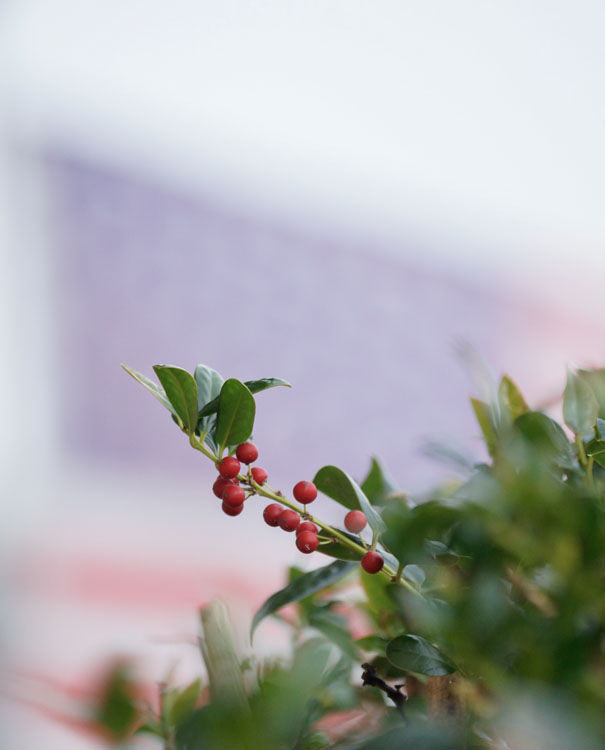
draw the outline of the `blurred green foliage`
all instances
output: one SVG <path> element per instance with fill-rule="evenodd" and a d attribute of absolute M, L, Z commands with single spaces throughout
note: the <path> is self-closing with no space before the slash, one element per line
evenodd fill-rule
<path fill-rule="evenodd" d="M 211 665 L 213 653 L 226 650 L 233 680 L 234 649 L 204 625 L 204 657 L 209 668 L 211 694 L 219 697 L 197 709 L 190 697 L 181 699 L 166 725 L 166 717 L 140 716 L 153 729 L 163 725 L 165 748 L 176 750 L 274 749 L 311 750 L 317 748 L 447 750 L 462 748 L 568 748 L 593 750 L 605 744 L 605 369 L 569 372 L 562 405 L 565 427 L 544 413 L 531 410 L 514 382 L 505 375 L 492 403 L 471 399 L 490 461 L 475 466 L 463 483 L 436 490 L 428 501 L 415 505 L 395 487 L 375 458 L 366 479 L 358 484 L 336 467 L 323 467 L 315 479 L 320 489 L 345 507 L 362 507 L 370 517 L 377 548 L 394 574 L 367 575 L 354 562 L 359 554 L 346 541 L 360 542 L 340 529 L 340 538 L 326 539 L 320 550 L 339 561 L 307 574 L 292 568 L 288 583 L 259 609 L 254 627 L 266 616 L 279 616 L 279 608 L 297 601 L 297 617 L 290 625 L 294 652 L 290 662 L 255 664 L 237 700 L 215 690 L 212 683 L 225 677 Z M 405 683 L 409 696 L 403 719 L 380 688 L 360 685 L 361 663 L 369 663 L 380 679 Z M 240 424 L 237 408 L 215 389 L 209 390 L 220 424 L 222 403 L 233 424 Z M 174 408 L 182 427 L 196 420 L 183 398 Z M 361 638 L 353 636 L 350 613 L 364 616 L 368 632 Z M 166 394 L 134 374 L 162 402 Z M 209 445 L 230 441 L 225 435 L 210 435 Z M 189 389 L 188 402 L 195 403 L 191 382 L 179 374 Z"/>

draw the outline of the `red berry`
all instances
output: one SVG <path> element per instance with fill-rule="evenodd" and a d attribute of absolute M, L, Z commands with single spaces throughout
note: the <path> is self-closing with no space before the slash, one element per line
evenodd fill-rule
<path fill-rule="evenodd" d="M 295 499 L 302 504 L 308 504 L 315 500 L 317 496 L 317 490 L 314 484 L 308 481 L 300 481 L 293 487 L 293 494 Z"/>
<path fill-rule="evenodd" d="M 236 481 L 224 478 L 219 476 L 213 485 L 213 492 L 217 497 L 222 498 L 223 493 L 226 487 L 230 485 L 235 485 Z"/>
<path fill-rule="evenodd" d="M 344 524 L 347 530 L 352 533 L 358 533 L 362 531 L 368 523 L 365 514 L 359 510 L 353 510 L 346 514 L 344 520 Z"/>
<path fill-rule="evenodd" d="M 236 450 L 236 455 L 240 462 L 248 465 L 252 463 L 257 460 L 259 454 L 256 446 L 253 443 L 247 442 L 239 445 Z"/>
<path fill-rule="evenodd" d="M 379 572 L 382 568 L 384 564 L 384 561 L 381 555 L 375 551 L 370 550 L 361 558 L 361 566 L 367 573 L 374 574 Z"/>
<path fill-rule="evenodd" d="M 236 485 L 231 485 L 226 487 L 223 493 L 223 503 L 233 507 L 242 505 L 245 499 L 245 494 L 244 489 Z"/>
<path fill-rule="evenodd" d="M 220 475 L 225 478 L 231 479 L 237 476 L 240 470 L 240 462 L 233 456 L 227 456 L 218 463 L 217 467 Z"/>
<path fill-rule="evenodd" d="M 309 531 L 305 531 L 298 535 L 297 534 L 296 544 L 297 548 L 303 553 L 308 554 L 316 550 L 318 546 L 319 542 L 317 535 Z"/>
<path fill-rule="evenodd" d="M 279 526 L 284 530 L 290 532 L 295 531 L 298 526 L 300 522 L 300 518 L 299 514 L 294 511 L 295 510 L 287 509 L 283 510 L 278 520 Z"/>
<path fill-rule="evenodd" d="M 224 513 L 230 516 L 236 516 L 240 514 L 244 508 L 243 504 L 237 505 L 230 505 L 224 501 L 223 501 L 222 505 L 222 509 Z"/>
<path fill-rule="evenodd" d="M 316 525 L 309 521 L 304 521 L 297 527 L 296 532 L 297 537 L 304 532 L 310 532 L 316 535 L 318 531 L 318 529 Z"/>
<path fill-rule="evenodd" d="M 272 503 L 265 508 L 263 513 L 263 517 L 265 521 L 269 526 L 276 527 L 279 525 L 279 518 L 283 510 L 283 506 L 277 503 Z"/>
<path fill-rule="evenodd" d="M 251 469 L 251 474 L 253 479 L 257 484 L 261 485 L 267 480 L 268 476 L 267 472 L 263 469 L 259 467 L 255 467 Z"/>

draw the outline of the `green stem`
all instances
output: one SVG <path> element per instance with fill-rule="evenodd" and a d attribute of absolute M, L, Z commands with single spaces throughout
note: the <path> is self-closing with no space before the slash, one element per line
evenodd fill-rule
<path fill-rule="evenodd" d="M 238 475 L 239 480 L 248 484 L 257 494 L 276 501 L 295 511 L 299 514 L 304 514 L 314 523 L 325 531 L 330 536 L 337 539 L 343 544 L 361 556 L 366 555 L 367 549 L 365 544 L 361 545 L 350 540 L 347 536 L 316 518 L 306 514 L 306 506 L 302 509 L 281 494 L 279 494 L 268 485 L 260 485 L 252 479 L 249 467 L 247 475 Z M 195 433 L 189 433 L 190 445 L 216 463 L 219 457 L 216 456 L 204 446 L 203 441 L 206 433 L 202 434 L 201 439 L 196 438 Z M 399 577 L 396 582 L 406 588 L 411 592 L 423 598 L 421 593 L 403 578 Z M 386 563 L 380 573 L 391 581 L 395 573 Z M 375 531 L 372 538 L 372 549 L 375 549 L 377 538 Z"/>
<path fill-rule="evenodd" d="M 215 463 L 219 458 L 216 456 L 204 446 L 203 440 L 206 433 L 202 433 L 201 439 L 196 438 L 193 432 L 189 434 L 190 441 L 190 445 L 195 449 L 201 452 Z"/>
<path fill-rule="evenodd" d="M 577 433 L 576 438 L 576 442 L 578 450 L 578 455 L 580 462 L 583 467 L 586 467 L 588 462 L 587 459 L 582 439 L 581 435 Z"/>
<path fill-rule="evenodd" d="M 592 491 L 595 491 L 595 487 L 593 471 L 594 459 L 594 455 L 589 455 L 586 470 L 586 479 L 588 488 Z"/>
<path fill-rule="evenodd" d="M 366 554 L 366 548 L 354 542 L 342 533 L 313 516 L 307 514 L 310 521 L 324 530 L 328 535 L 337 539 L 346 546 L 362 556 Z M 276 501 L 294 510 L 300 514 L 303 512 L 299 507 L 284 496 L 276 492 L 267 485 L 259 485 L 253 479 L 249 482 L 257 494 Z M 408 589 L 411 592 L 423 598 L 421 593 L 408 582 L 404 579 L 398 578 L 397 583 Z M 394 577 L 395 571 L 385 564 L 380 573 L 390 580 Z M 377 536 L 374 531 L 373 540 L 374 545 Z M 241 476 L 241 480 L 245 480 L 245 477 Z"/>
<path fill-rule="evenodd" d="M 404 564 L 400 562 L 399 563 L 398 568 L 395 574 L 394 578 L 394 582 L 398 583 L 401 579 L 403 570 L 404 568 Z"/>

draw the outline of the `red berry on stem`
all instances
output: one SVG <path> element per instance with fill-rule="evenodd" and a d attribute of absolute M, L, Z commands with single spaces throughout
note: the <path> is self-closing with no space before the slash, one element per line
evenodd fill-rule
<path fill-rule="evenodd" d="M 373 550 L 369 550 L 361 559 L 361 566 L 367 573 L 374 574 L 379 572 L 382 568 L 384 564 L 384 560 L 380 554 Z"/>
<path fill-rule="evenodd" d="M 319 542 L 317 535 L 309 531 L 305 531 L 298 535 L 297 534 L 296 544 L 297 548 L 304 554 L 309 554 L 317 549 Z"/>
<path fill-rule="evenodd" d="M 235 485 L 236 481 L 232 480 L 219 476 L 216 480 L 213 485 L 213 492 L 217 497 L 222 498 L 223 493 L 226 487 L 231 485 Z"/>
<path fill-rule="evenodd" d="M 237 476 L 240 470 L 240 462 L 233 456 L 227 456 L 218 463 L 217 467 L 220 475 L 225 478 L 231 479 Z"/>
<path fill-rule="evenodd" d="M 296 500 L 302 504 L 307 504 L 313 502 L 317 496 L 317 490 L 314 484 L 308 481 L 300 481 L 293 487 L 293 495 Z"/>
<path fill-rule="evenodd" d="M 310 532 L 317 535 L 318 529 L 316 525 L 309 521 L 304 521 L 297 527 L 296 532 L 297 537 L 304 532 Z"/>
<path fill-rule="evenodd" d="M 252 463 L 257 460 L 259 454 L 257 448 L 254 444 L 250 442 L 239 444 L 236 450 L 236 455 L 240 462 L 248 465 Z"/>
<path fill-rule="evenodd" d="M 346 514 L 344 520 L 344 524 L 347 530 L 352 533 L 358 533 L 362 531 L 368 523 L 365 514 L 359 510 L 353 510 Z"/>
<path fill-rule="evenodd" d="M 268 476 L 267 472 L 263 469 L 259 467 L 255 467 L 251 469 L 251 474 L 253 479 L 257 484 L 261 485 L 267 480 Z"/>
<path fill-rule="evenodd" d="M 283 510 L 283 506 L 277 503 L 272 503 L 265 508 L 263 513 L 263 517 L 265 521 L 269 526 L 276 527 L 279 525 L 279 518 Z"/>
<path fill-rule="evenodd" d="M 230 505 L 224 501 L 223 501 L 222 505 L 222 509 L 224 513 L 230 516 L 236 516 L 240 514 L 244 508 L 244 504 L 236 505 Z"/>
<path fill-rule="evenodd" d="M 231 485 L 226 487 L 223 493 L 223 503 L 234 507 L 237 506 L 242 505 L 245 499 L 245 494 L 244 489 L 236 485 Z"/>
<path fill-rule="evenodd" d="M 287 509 L 282 511 L 281 515 L 279 517 L 279 526 L 284 530 L 290 532 L 295 531 L 298 526 L 300 522 L 300 515 L 293 510 Z"/>

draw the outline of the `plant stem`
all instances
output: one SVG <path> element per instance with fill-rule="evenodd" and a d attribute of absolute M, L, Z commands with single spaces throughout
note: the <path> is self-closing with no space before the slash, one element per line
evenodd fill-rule
<path fill-rule="evenodd" d="M 201 439 L 197 439 L 193 432 L 189 434 L 190 441 L 190 445 L 195 449 L 201 452 L 215 463 L 219 458 L 216 456 L 204 446 L 203 441 L 203 437 L 205 437 L 205 432 Z"/>
<path fill-rule="evenodd" d="M 355 542 L 354 542 L 341 532 L 326 524 L 317 518 L 307 514 L 311 522 L 323 529 L 329 535 L 337 539 L 346 546 L 361 556 L 366 555 L 366 548 Z M 254 480 L 250 480 L 250 483 L 258 495 L 274 500 L 299 513 L 303 512 L 300 508 L 281 494 L 276 492 L 267 485 L 259 485 Z M 407 581 L 400 576 L 396 582 L 418 596 L 422 597 L 422 594 Z M 390 580 L 394 577 L 395 571 L 385 564 L 380 573 Z M 246 481 L 246 477 L 241 474 L 240 481 Z"/>
<path fill-rule="evenodd" d="M 366 555 L 367 547 L 354 542 L 342 533 L 313 516 L 306 514 L 306 506 L 302 509 L 280 493 L 276 492 L 268 485 L 260 485 L 253 480 L 249 467 L 246 475 L 238 475 L 239 481 L 247 483 L 257 494 L 276 501 L 295 511 L 300 514 L 304 514 L 309 517 L 311 521 L 321 528 L 332 537 L 337 539 L 343 544 L 361 556 Z M 380 572 L 384 576 L 402 586 L 422 598 L 422 594 L 400 575 L 395 577 L 395 571 L 389 566 L 385 564 Z M 203 445 L 204 433 L 199 440 L 192 431 L 189 435 L 190 444 L 193 448 L 201 452 L 215 463 L 219 459 Z M 372 549 L 374 549 L 377 541 L 377 535 L 374 531 L 372 541 Z"/>
<path fill-rule="evenodd" d="M 589 455 L 586 468 L 586 477 L 587 485 L 590 490 L 595 491 L 595 487 L 593 471 L 594 459 L 594 455 Z"/>
<path fill-rule="evenodd" d="M 578 450 L 578 455 L 580 462 L 583 467 L 586 467 L 588 462 L 587 459 L 582 439 L 581 435 L 577 433 L 576 438 L 576 443 Z"/>

